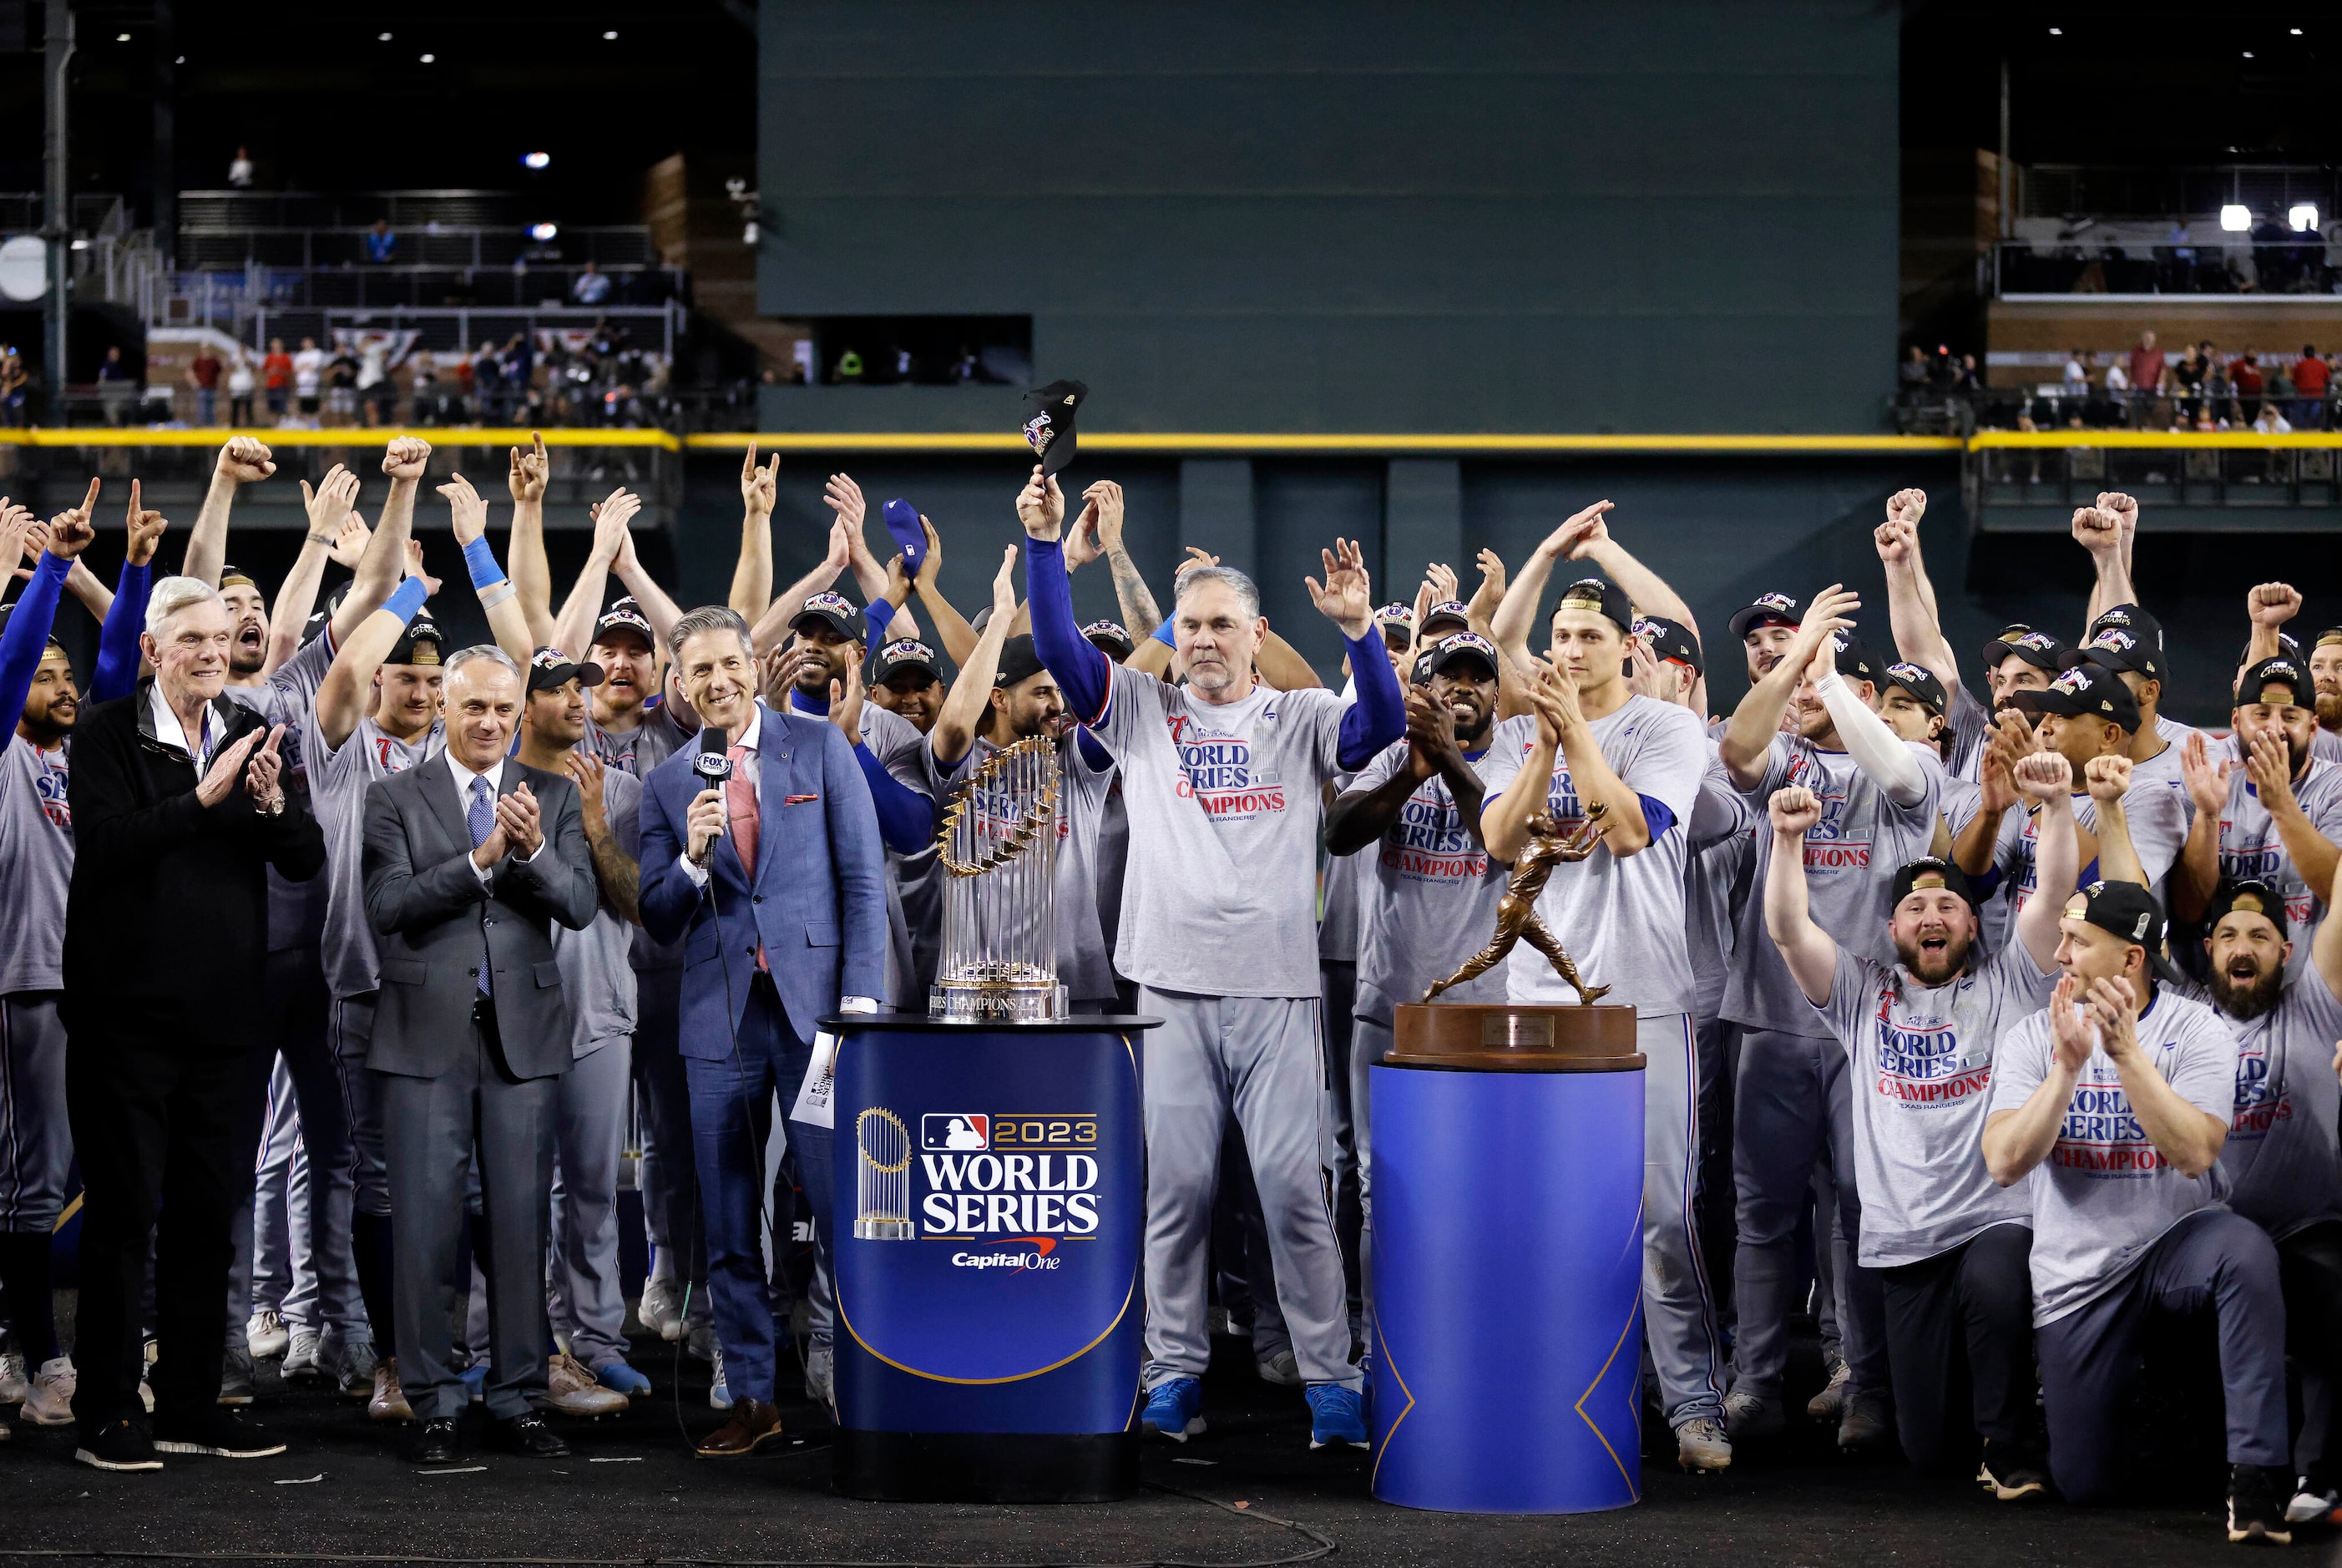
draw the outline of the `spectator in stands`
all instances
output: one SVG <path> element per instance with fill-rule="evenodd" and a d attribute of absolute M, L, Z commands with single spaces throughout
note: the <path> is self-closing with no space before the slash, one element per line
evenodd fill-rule
<path fill-rule="evenodd" d="M 535 345 L 529 333 L 515 333 L 500 355 L 500 374 L 505 389 L 508 416 L 516 422 L 526 419 L 534 393 Z"/>
<path fill-rule="evenodd" d="M 291 366 L 298 415 L 310 428 L 316 428 L 326 356 L 312 337 L 304 336 L 301 350 L 292 357 Z"/>
<path fill-rule="evenodd" d="M 2178 395 L 2176 411 L 2177 421 L 2175 428 L 2192 427 L 2203 408 L 2202 394 L 2210 369 L 2203 345 L 2187 351 L 2177 363 L 2168 368 L 2167 375 L 2174 390 Z"/>
<path fill-rule="evenodd" d="M 446 387 L 436 378 L 435 357 L 429 351 L 417 351 L 413 357 L 411 393 L 411 420 L 417 425 L 436 425 L 445 419 Z"/>
<path fill-rule="evenodd" d="M 2239 423 L 2256 423 L 2261 409 L 2264 377 L 2254 353 L 2247 351 L 2238 356 L 2229 368 L 2228 375 L 2235 395 L 2235 419 Z"/>
<path fill-rule="evenodd" d="M 2276 400 L 2272 399 L 2262 404 L 2251 427 L 2257 434 L 2290 434 L 2294 427 L 2280 413 Z"/>
<path fill-rule="evenodd" d="M 366 425 L 372 429 L 393 423 L 396 401 L 396 387 L 386 364 L 387 345 L 379 337 L 369 337 L 363 345 L 357 368 L 356 388 Z"/>
<path fill-rule="evenodd" d="M 97 390 L 108 425 L 120 426 L 126 423 L 130 407 L 135 399 L 137 388 L 119 345 L 109 345 L 97 374 Z"/>
<path fill-rule="evenodd" d="M 2127 380 L 2136 396 L 2142 404 L 2150 402 L 2163 390 L 2167 371 L 2166 357 L 2157 345 L 2157 335 L 2152 329 L 2141 331 L 2137 344 L 2128 355 Z M 2143 424 L 2146 416 L 2144 409 L 2134 416 L 2134 424 Z"/>
<path fill-rule="evenodd" d="M 254 396 L 257 380 L 249 354 L 239 345 L 232 352 L 228 373 L 228 388 L 230 399 L 230 424 L 237 428 L 251 428 L 254 416 Z"/>
<path fill-rule="evenodd" d="M 2107 424 L 2127 423 L 2131 384 L 2127 369 L 2125 358 L 2118 356 L 2109 361 L 2104 377 L 2105 400 L 2111 409 Z"/>
<path fill-rule="evenodd" d="M 349 425 L 356 423 L 356 388 L 359 367 L 358 358 L 346 344 L 339 344 L 325 370 L 326 405 L 330 422 L 336 425 Z"/>
<path fill-rule="evenodd" d="M 1906 358 L 1898 367 L 1898 382 L 1906 402 L 1914 401 L 1923 395 L 1931 378 L 1931 365 L 1924 348 L 1915 342 L 1908 346 Z M 963 358 L 972 359 L 972 355 Z"/>
<path fill-rule="evenodd" d="M 2329 365 L 2317 354 L 2313 345 L 2305 344 L 2300 357 L 2292 367 L 2291 377 L 2297 398 L 2292 422 L 2298 429 L 2310 430 L 2322 428 L 2325 423 L 2321 415 L 2330 380 Z"/>
<path fill-rule="evenodd" d="M 488 424 L 498 423 L 503 414 L 503 379 L 495 346 L 485 341 L 468 363 L 474 394 L 473 407 L 477 421 Z"/>
<path fill-rule="evenodd" d="M 255 168 L 246 147 L 239 145 L 228 169 L 227 183 L 234 189 L 248 189 L 254 185 Z"/>
<path fill-rule="evenodd" d="M 390 265 L 395 261 L 397 237 L 387 220 L 378 218 L 364 238 L 366 259 L 374 265 Z"/>
<path fill-rule="evenodd" d="M 295 377 L 295 368 L 281 337 L 271 337 L 262 368 L 266 406 L 271 416 L 281 424 L 287 413 L 289 393 Z"/>
<path fill-rule="evenodd" d="M 599 306 L 606 300 L 611 291 L 611 278 L 600 273 L 595 261 L 588 259 L 573 285 L 572 294 L 578 305 L 587 307 Z"/>
<path fill-rule="evenodd" d="M 199 343 L 185 373 L 186 384 L 195 389 L 196 400 L 196 424 L 206 428 L 215 424 L 218 385 L 225 367 L 209 343 Z"/>
<path fill-rule="evenodd" d="M 24 427 L 27 422 L 30 378 L 22 355 L 13 348 L 0 349 L 0 424 L 8 427 Z"/>

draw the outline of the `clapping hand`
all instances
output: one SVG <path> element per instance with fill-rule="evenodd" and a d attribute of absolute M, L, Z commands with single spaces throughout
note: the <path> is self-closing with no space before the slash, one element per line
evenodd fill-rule
<path fill-rule="evenodd" d="M 245 788 L 256 808 L 265 814 L 275 815 L 283 809 L 284 802 L 281 791 L 282 758 L 279 752 L 279 744 L 286 727 L 280 723 L 269 730 L 265 742 L 251 753 L 249 767 L 245 776 Z"/>
<path fill-rule="evenodd" d="M 2048 1010 L 2052 1026 L 2053 1050 L 2056 1064 L 2070 1074 L 2079 1074 L 2098 1044 L 2092 1018 L 2077 1006 L 2076 1001 L 2080 986 L 2075 976 L 2066 975 L 2056 984 Z"/>
<path fill-rule="evenodd" d="M 251 756 L 262 738 L 262 730 L 255 728 L 217 754 L 198 784 L 195 792 L 199 804 L 206 807 L 216 805 L 232 792 L 247 759 Z"/>
<path fill-rule="evenodd" d="M 543 843 L 539 804 L 528 785 L 524 781 L 509 793 L 498 796 L 495 804 L 496 832 L 505 838 L 509 852 L 524 861 L 535 854 Z"/>

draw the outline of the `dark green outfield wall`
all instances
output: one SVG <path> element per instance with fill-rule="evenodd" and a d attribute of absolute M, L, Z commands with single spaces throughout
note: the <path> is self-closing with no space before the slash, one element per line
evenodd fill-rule
<path fill-rule="evenodd" d="M 1897 255 L 1897 8 L 1876 0 L 1366 3 L 1010 5 L 990 0 L 775 4 L 761 7 L 760 190 L 775 218 L 760 265 L 760 308 L 769 315 L 1030 315 L 1037 378 L 1079 377 L 1093 385 L 1097 427 L 1129 430 L 1401 432 L 1843 432 L 1878 429 L 1893 369 Z M 1013 429 L 1014 394 L 942 388 L 816 387 L 767 393 L 764 429 Z"/>

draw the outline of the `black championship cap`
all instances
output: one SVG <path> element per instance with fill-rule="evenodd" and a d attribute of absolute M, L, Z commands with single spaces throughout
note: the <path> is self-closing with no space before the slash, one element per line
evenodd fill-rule
<path fill-rule="evenodd" d="M 1432 604 L 1426 611 L 1422 624 L 1418 630 L 1419 634 L 1429 635 L 1436 630 L 1443 628 L 1452 631 L 1468 630 L 1470 617 L 1468 608 L 1464 603 L 1451 600 Z"/>
<path fill-rule="evenodd" d="M 218 588 L 223 591 L 228 588 L 239 586 L 257 589 L 258 584 L 249 574 L 233 565 L 223 564 Z"/>
<path fill-rule="evenodd" d="M 2332 645 L 2342 644 L 2342 627 L 2334 627 L 2322 632 L 2317 639 L 2314 647 L 2320 649 Z"/>
<path fill-rule="evenodd" d="M 867 678 L 870 685 L 885 685 L 894 675 L 906 672 L 923 672 L 930 684 L 941 679 L 940 666 L 934 650 L 921 640 L 903 637 L 886 644 L 872 659 Z"/>
<path fill-rule="evenodd" d="M 1434 644 L 1415 667 L 1414 679 L 1422 683 L 1461 659 L 1475 660 L 1484 664 L 1488 678 L 1496 678 L 1499 672 L 1498 658 L 1495 648 L 1485 637 L 1468 631 L 1451 634 Z"/>
<path fill-rule="evenodd" d="M 2231 912 L 2243 912 L 2260 914 L 2274 924 L 2280 942 L 2288 938 L 2288 924 L 2283 896 L 2267 883 L 2254 879 L 2233 881 L 2224 878 L 2217 888 L 2203 917 L 2202 927 L 2207 934 L 2216 930 L 2222 919 Z"/>
<path fill-rule="evenodd" d="M 650 624 L 633 596 L 629 595 L 615 600 L 596 623 L 592 641 L 597 644 L 608 641 L 608 635 L 613 630 L 632 632 L 642 637 L 647 646 L 656 648 L 656 640 Z"/>
<path fill-rule="evenodd" d="M 1643 616 L 1635 623 L 1635 632 L 1644 639 L 1656 658 L 1686 665 L 1696 674 L 1704 674 L 1704 662 L 1697 639 L 1681 624 L 1662 617 Z"/>
<path fill-rule="evenodd" d="M 1126 629 L 1113 620 L 1102 619 L 1082 626 L 1080 635 L 1117 661 L 1128 658 L 1135 650 L 1135 644 Z"/>
<path fill-rule="evenodd" d="M 434 621 L 419 614 L 409 624 L 383 662 L 390 665 L 437 666 L 441 664 L 444 635 Z"/>
<path fill-rule="evenodd" d="M 1003 644 L 994 681 L 996 688 L 1012 687 L 1046 670 L 1032 637 L 1029 634 L 1009 637 Z"/>
<path fill-rule="evenodd" d="M 1024 394 L 1022 432 L 1036 455 L 1045 474 L 1052 476 L 1071 464 L 1076 453 L 1076 417 L 1089 391 L 1081 382 L 1060 380 Z"/>
<path fill-rule="evenodd" d="M 1901 688 L 1922 705 L 1940 717 L 1947 712 L 1947 697 L 1942 683 L 1934 674 L 1920 666 L 1906 662 L 1898 662 L 1887 666 L 1885 686 Z"/>
<path fill-rule="evenodd" d="M 2164 981 L 2183 983 L 2183 978 L 2162 955 L 2166 922 L 2161 907 L 2144 885 L 2130 882 L 2101 880 L 2076 892 L 2067 902 L 2064 918 L 2079 920 L 2097 926 L 2146 950 L 2150 969 Z"/>
<path fill-rule="evenodd" d="M 0 604 L 0 629 L 5 629 L 9 618 L 16 608 L 16 603 Z M 53 633 L 46 637 L 45 645 L 61 653 L 65 652 L 65 645 Z"/>
<path fill-rule="evenodd" d="M 1877 684 L 1879 680 L 1879 666 L 1858 639 L 1849 631 L 1841 630 L 1832 634 L 1836 671 L 1844 678 Z"/>
<path fill-rule="evenodd" d="M 547 646 L 535 650 L 528 667 L 526 689 L 531 693 L 557 689 L 572 678 L 577 679 L 582 686 L 590 688 L 601 684 L 606 677 L 601 665 L 592 663 L 574 660 L 559 649 Z"/>
<path fill-rule="evenodd" d="M 331 619 L 340 607 L 353 584 L 346 580 L 333 590 L 323 607 L 312 613 L 304 624 L 300 641 L 302 646 L 305 646 L 324 633 Z"/>
<path fill-rule="evenodd" d="M 2158 657 L 2165 653 L 2165 639 L 2159 620 L 2133 602 L 2107 607 L 2090 622 L 2085 644 L 2093 641 L 2100 631 L 2110 628 L 2129 632 L 2141 642 L 2151 646 Z"/>
<path fill-rule="evenodd" d="M 1377 608 L 1373 612 L 1372 620 L 1391 646 L 1404 648 L 1412 644 L 1415 632 L 1415 614 L 1411 604 L 1393 601 Z"/>
<path fill-rule="evenodd" d="M 1801 624 L 1803 608 L 1794 596 L 1779 593 L 1766 593 L 1733 614 L 1728 623 L 1729 631 L 1736 640 L 1745 638 L 1752 629 L 1764 624 L 1780 624 L 1794 627 Z"/>
<path fill-rule="evenodd" d="M 2281 655 L 2262 660 L 2245 670 L 2238 682 L 2235 699 L 2237 706 L 2267 702 L 2267 692 L 2271 685 L 2284 687 L 2292 704 L 2314 709 L 2316 701 L 2315 687 L 2303 661 Z"/>
<path fill-rule="evenodd" d="M 2052 674 L 2064 669 L 2070 661 L 2071 656 L 2067 647 L 2048 634 L 2012 625 L 1998 638 L 1987 644 L 1983 651 L 1985 662 L 1989 668 L 1996 668 L 2013 656 Z"/>
<path fill-rule="evenodd" d="M 2060 673 L 2044 691 L 2030 694 L 2030 706 L 2039 712 L 2075 717 L 2087 716 L 2113 721 L 2127 733 L 2137 733 L 2142 719 L 2136 697 L 2111 670 L 2083 661 Z"/>
<path fill-rule="evenodd" d="M 1563 590 L 1555 613 L 1566 610 L 1591 611 L 1613 621 L 1623 636 L 1631 634 L 1636 617 L 1634 607 L 1625 592 L 1610 582 L 1598 577 L 1587 577 L 1573 582 Z"/>
<path fill-rule="evenodd" d="M 2160 628 L 2141 612 L 2137 619 L 2149 622 L 2150 630 L 2114 624 L 2094 625 L 2084 645 L 2073 651 L 2074 656 L 2112 670 L 2130 672 L 2161 682 L 2168 676 L 2164 658 Z"/>
<path fill-rule="evenodd" d="M 1973 914 L 1977 913 L 1977 901 L 1967 875 L 1958 865 L 1947 860 L 1930 855 L 1918 858 L 1903 865 L 1894 878 L 1889 906 L 1890 912 L 1913 892 L 1940 888 L 1954 893 L 1967 903 Z"/>
<path fill-rule="evenodd" d="M 809 623 L 828 626 L 847 641 L 861 642 L 866 634 L 863 616 L 850 601 L 832 591 L 811 595 L 789 623 L 790 631 L 803 630 Z"/>

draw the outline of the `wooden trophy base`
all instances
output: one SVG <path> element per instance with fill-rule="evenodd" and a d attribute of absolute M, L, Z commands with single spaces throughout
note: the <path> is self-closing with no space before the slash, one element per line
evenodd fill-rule
<path fill-rule="evenodd" d="M 1399 1005 L 1395 1011 L 1394 1044 L 1382 1060 L 1386 1065 L 1435 1069 L 1515 1072 L 1612 1072 L 1642 1070 L 1647 1063 L 1636 1048 L 1636 1009 L 1629 1005 L 1560 1006 L 1434 1003 Z"/>

